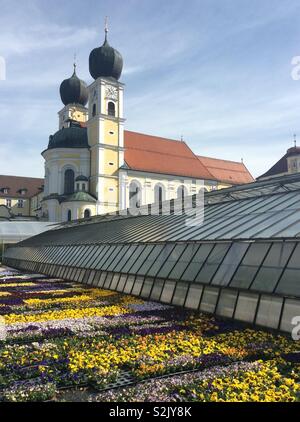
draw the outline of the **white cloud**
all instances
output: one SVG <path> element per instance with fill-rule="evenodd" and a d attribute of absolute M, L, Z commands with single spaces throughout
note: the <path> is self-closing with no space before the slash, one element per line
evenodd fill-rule
<path fill-rule="evenodd" d="M 0 51 L 3 56 L 7 58 L 13 55 L 24 55 L 36 51 L 41 50 L 45 51 L 49 49 L 66 49 L 66 47 L 74 44 L 74 48 L 82 45 L 95 38 L 97 34 L 95 29 L 87 28 L 78 28 L 69 26 L 63 27 L 53 24 L 51 25 L 36 25 L 31 27 L 24 32 L 22 27 L 17 29 L 14 31 L 3 31 L 0 38 Z"/>

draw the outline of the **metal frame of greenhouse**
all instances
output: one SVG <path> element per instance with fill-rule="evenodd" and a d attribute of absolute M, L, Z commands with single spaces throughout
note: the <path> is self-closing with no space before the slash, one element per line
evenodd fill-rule
<path fill-rule="evenodd" d="M 289 333 L 293 328 L 292 318 L 300 316 L 300 174 L 281 177 L 208 193 L 204 197 L 204 223 L 197 225 L 186 225 L 186 219 L 192 217 L 198 205 L 200 195 L 194 195 L 184 214 L 180 213 L 183 204 L 179 200 L 165 201 L 161 206 L 155 205 L 143 207 L 139 210 L 140 214 L 155 210 L 156 215 L 123 216 L 118 214 L 110 214 L 65 224 L 8 248 L 4 258 L 5 264 L 22 270 L 40 273 L 137 296 L 147 299 L 184 307 Z M 193 217 L 201 221 L 202 213 Z M 171 211 L 171 215 L 164 215 L 165 211 Z"/>

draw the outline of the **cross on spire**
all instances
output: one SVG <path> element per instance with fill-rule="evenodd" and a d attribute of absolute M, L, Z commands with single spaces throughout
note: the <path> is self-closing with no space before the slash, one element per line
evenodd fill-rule
<path fill-rule="evenodd" d="M 109 30 L 108 23 L 108 16 L 106 16 L 105 19 L 105 39 L 107 42 L 107 35 Z"/>
<path fill-rule="evenodd" d="M 294 134 L 294 147 L 297 147 L 297 136 L 298 135 Z"/>
<path fill-rule="evenodd" d="M 75 51 L 74 56 L 74 60 L 73 64 L 74 70 L 74 75 L 76 73 L 76 69 L 77 65 L 76 60 L 77 62 L 77 55 Z"/>

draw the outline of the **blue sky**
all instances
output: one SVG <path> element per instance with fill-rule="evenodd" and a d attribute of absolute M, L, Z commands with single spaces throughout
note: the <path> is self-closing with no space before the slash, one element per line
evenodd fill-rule
<path fill-rule="evenodd" d="M 109 42 L 122 53 L 125 64 L 122 80 L 126 85 L 125 111 L 127 120 L 126 129 L 178 139 L 182 135 L 195 152 L 204 155 L 239 161 L 242 157 L 254 176 L 260 175 L 278 160 L 292 144 L 293 133 L 297 132 L 300 145 L 300 81 L 291 79 L 292 57 L 300 55 L 300 0 L 132 0 L 67 0 L 63 2 L 56 0 L 0 0 L 0 55 L 5 58 L 7 65 L 7 80 L 0 82 L 0 173 L 43 177 L 43 161 L 40 154 L 47 146 L 49 135 L 56 132 L 58 124 L 57 112 L 63 107 L 59 95 L 59 86 L 62 80 L 71 75 L 74 51 L 77 55 L 78 75 L 89 83 L 91 79 L 88 70 L 88 57 L 91 50 L 103 42 L 103 24 L 105 16 L 109 15 L 110 25 Z"/>

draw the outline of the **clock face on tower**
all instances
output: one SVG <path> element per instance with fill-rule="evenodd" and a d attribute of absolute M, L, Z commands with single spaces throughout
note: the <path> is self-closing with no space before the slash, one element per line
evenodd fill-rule
<path fill-rule="evenodd" d="M 116 88 L 112 86 L 108 86 L 106 89 L 106 97 L 109 99 L 115 100 L 115 102 L 118 98 L 118 92 L 117 88 Z"/>

